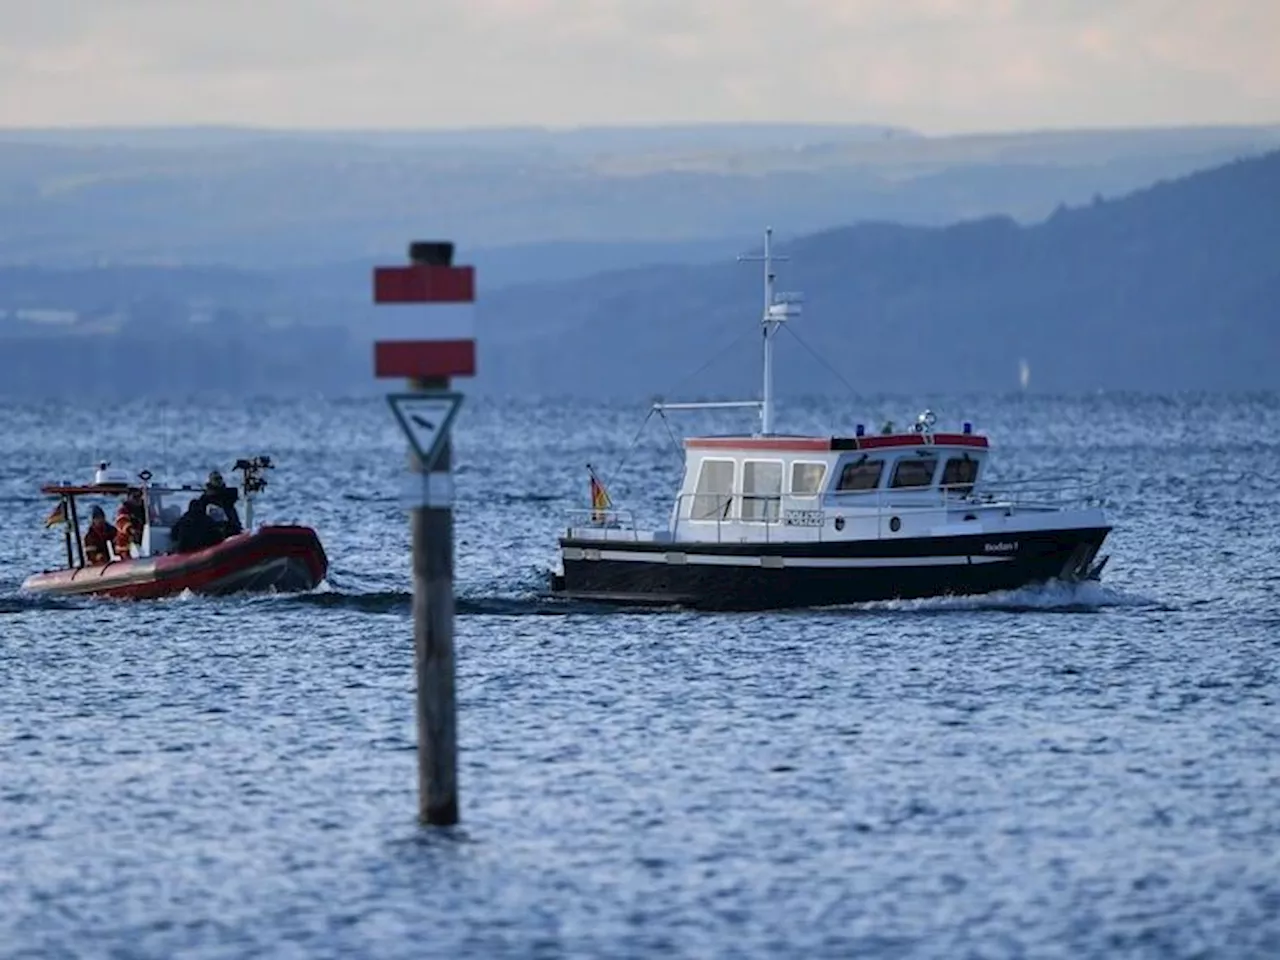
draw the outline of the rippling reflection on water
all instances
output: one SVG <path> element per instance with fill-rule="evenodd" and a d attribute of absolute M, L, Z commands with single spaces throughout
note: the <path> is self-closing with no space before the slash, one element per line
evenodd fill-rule
<path fill-rule="evenodd" d="M 405 521 L 387 492 L 399 466 L 390 416 L 377 403 L 259 404 L 209 414 L 219 430 L 157 440 L 138 459 L 193 474 L 243 453 L 224 438 L 252 435 L 279 463 L 264 513 L 316 523 L 334 562 L 329 584 L 313 596 L 134 603 L 32 600 L 16 592 L 21 575 L 58 554 L 53 538 L 8 536 L 15 557 L 0 581 L 0 955 L 29 956 L 1100 956 L 1275 956 L 1280 939 L 1277 682 L 1280 515 L 1263 463 L 1279 463 L 1280 400 L 1263 399 L 988 400 L 959 409 L 993 432 L 1008 472 L 1108 467 L 1117 529 L 1104 585 L 1028 590 L 1005 596 L 765 614 L 626 613 L 562 603 L 541 594 L 563 508 L 584 497 L 583 462 L 617 462 L 635 431 L 634 410 L 470 404 L 459 423 L 459 692 L 463 826 L 450 832 L 417 828 Z M 61 411 L 74 430 L 51 437 L 45 412 L 13 407 L 0 440 L 0 496 L 8 517 L 42 517 L 31 482 L 82 470 L 125 432 L 83 410 Z M 658 518 L 679 468 L 659 430 L 630 455 L 632 483 L 614 489 Z M 840 418 L 839 407 L 789 411 L 788 422 Z"/>

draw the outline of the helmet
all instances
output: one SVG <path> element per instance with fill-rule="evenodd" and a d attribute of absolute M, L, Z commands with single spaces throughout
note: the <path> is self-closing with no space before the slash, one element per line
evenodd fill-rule
<path fill-rule="evenodd" d="M 210 472 L 208 479 L 208 486 L 211 488 L 220 488 L 225 486 L 223 478 L 220 472 L 216 470 Z"/>
<path fill-rule="evenodd" d="M 91 520 L 101 519 L 105 521 L 106 517 L 103 508 L 98 505 L 92 507 L 90 516 Z"/>

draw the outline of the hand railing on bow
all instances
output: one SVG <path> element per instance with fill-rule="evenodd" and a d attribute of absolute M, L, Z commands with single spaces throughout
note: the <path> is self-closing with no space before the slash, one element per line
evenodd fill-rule
<path fill-rule="evenodd" d="M 994 509 L 1058 510 L 1070 506 L 1100 505 L 1103 501 L 1101 480 L 1071 476 L 1018 479 L 991 483 L 831 492 L 823 496 L 785 496 L 774 494 L 679 493 L 670 530 L 659 534 L 679 541 L 682 529 L 691 526 L 700 533 L 695 539 L 707 539 L 708 527 L 714 526 L 714 542 L 722 542 L 729 535 L 736 541 L 761 542 L 809 540 L 800 530 L 815 529 L 818 542 L 835 537 L 844 526 L 833 523 L 838 518 L 862 524 L 912 510 L 980 511 Z M 641 539 L 633 511 L 610 508 L 603 510 L 585 508 L 570 510 L 571 528 L 578 535 L 604 540 Z"/>
<path fill-rule="evenodd" d="M 640 539 L 633 510 L 610 507 L 605 509 L 587 508 L 572 508 L 567 511 L 569 531 L 576 534 L 586 531 L 590 536 L 596 536 L 600 539 Z"/>

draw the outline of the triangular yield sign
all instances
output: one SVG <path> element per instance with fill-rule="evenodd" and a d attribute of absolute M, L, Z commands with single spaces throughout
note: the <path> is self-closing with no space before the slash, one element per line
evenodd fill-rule
<path fill-rule="evenodd" d="M 462 393 L 437 392 L 429 393 L 388 394 L 387 399 L 401 428 L 426 469 L 430 470 L 438 456 L 445 437 L 462 401 Z"/>

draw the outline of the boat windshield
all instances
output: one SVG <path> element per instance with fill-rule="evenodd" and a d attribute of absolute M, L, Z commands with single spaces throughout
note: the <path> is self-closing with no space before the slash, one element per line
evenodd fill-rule
<path fill-rule="evenodd" d="M 894 471 L 890 486 L 897 489 L 929 487 L 932 483 L 937 464 L 937 459 L 933 457 L 912 457 L 899 460 Z"/>
<path fill-rule="evenodd" d="M 879 486 L 884 467 L 884 461 L 879 459 L 864 459 L 848 463 L 843 467 L 837 486 L 837 492 L 843 493 L 873 490 Z"/>
<path fill-rule="evenodd" d="M 169 491 L 158 488 L 151 488 L 148 492 L 149 514 L 149 523 L 156 526 L 172 527 L 185 510 L 176 497 L 172 502 L 166 502 L 166 495 Z"/>
<path fill-rule="evenodd" d="M 942 486 L 949 491 L 964 493 L 971 492 L 976 481 L 978 470 L 978 461 L 966 455 L 959 457 L 953 457 L 948 459 L 944 467 L 942 478 Z"/>

